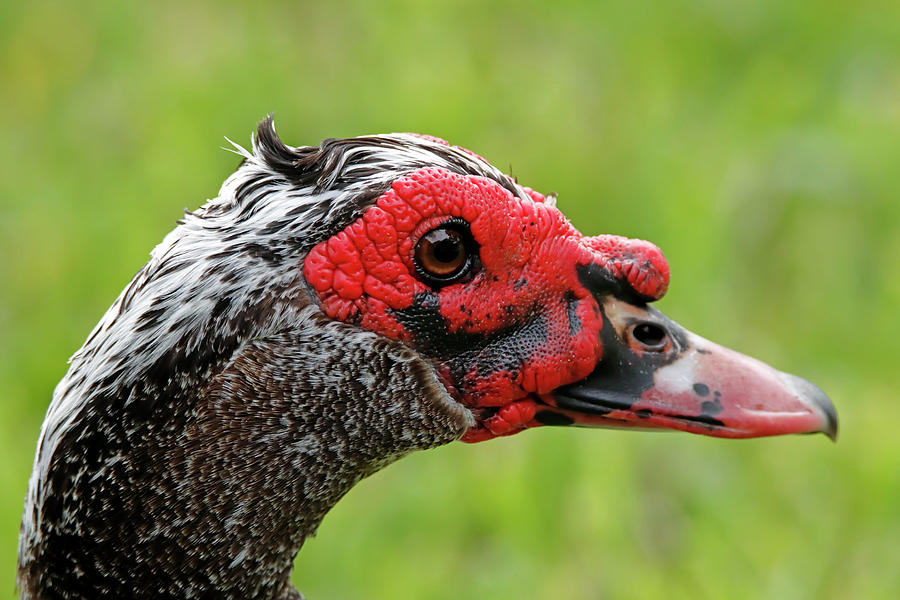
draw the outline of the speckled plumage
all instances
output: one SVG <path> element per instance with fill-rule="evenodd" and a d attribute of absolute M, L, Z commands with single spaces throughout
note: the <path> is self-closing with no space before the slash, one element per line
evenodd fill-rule
<path fill-rule="evenodd" d="M 328 141 L 316 148 L 289 148 L 280 143 L 267 119 L 239 169 L 223 185 L 218 197 L 186 216 L 152 253 L 151 260 L 134 278 L 71 360 L 70 370 L 57 387 L 41 432 L 20 535 L 18 583 L 24 598 L 88 598 L 134 594 L 141 597 L 199 597 L 215 589 L 219 597 L 289 597 L 294 593 L 287 582 L 293 556 L 327 510 L 354 482 L 412 449 L 445 443 L 461 436 L 472 416 L 437 384 L 431 367 L 401 346 L 347 325 L 327 322 L 313 305 L 300 268 L 307 249 L 351 221 L 399 175 L 427 164 L 486 175 L 512 186 L 511 180 L 476 156 L 421 137 L 406 134 Z M 352 426 L 367 433 L 357 437 L 340 428 Z M 265 507 L 271 512 L 257 521 L 251 513 Z M 342 419 L 332 419 L 337 406 L 345 411 Z M 317 462 L 309 460 L 311 448 L 319 449 Z"/>

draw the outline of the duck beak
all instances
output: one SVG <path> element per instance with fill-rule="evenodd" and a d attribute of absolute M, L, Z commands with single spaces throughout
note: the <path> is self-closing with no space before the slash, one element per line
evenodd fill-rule
<path fill-rule="evenodd" d="M 822 432 L 835 441 L 838 429 L 837 413 L 833 404 L 822 390 L 802 378 L 779 371 L 762 362 L 711 342 L 686 330 L 651 307 L 634 305 L 617 299 L 609 299 L 603 304 L 604 322 L 600 335 L 603 346 L 603 357 L 593 372 L 585 379 L 558 389 L 540 399 L 560 416 L 545 421 L 595 427 L 667 429 L 728 438 L 745 438 L 797 433 Z"/>

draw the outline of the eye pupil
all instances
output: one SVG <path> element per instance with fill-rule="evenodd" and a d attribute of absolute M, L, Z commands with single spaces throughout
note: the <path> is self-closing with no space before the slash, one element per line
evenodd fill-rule
<path fill-rule="evenodd" d="M 448 239 L 441 240 L 434 244 L 433 249 L 433 255 L 436 261 L 443 263 L 454 263 L 459 260 L 462 254 L 463 247 L 458 239 L 446 238 Z"/>
<path fill-rule="evenodd" d="M 470 254 L 474 245 L 469 232 L 460 225 L 452 223 L 432 230 L 425 234 L 419 241 L 415 249 L 415 259 L 417 271 L 422 279 L 434 286 L 445 285 L 459 279 L 468 269 L 470 262 Z"/>

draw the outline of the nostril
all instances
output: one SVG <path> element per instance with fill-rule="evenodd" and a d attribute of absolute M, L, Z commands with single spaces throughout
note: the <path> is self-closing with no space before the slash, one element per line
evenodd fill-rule
<path fill-rule="evenodd" d="M 631 335 L 634 339 L 644 350 L 653 351 L 662 351 L 667 347 L 669 341 L 667 332 L 661 327 L 653 323 L 644 322 L 634 325 L 631 329 Z"/>

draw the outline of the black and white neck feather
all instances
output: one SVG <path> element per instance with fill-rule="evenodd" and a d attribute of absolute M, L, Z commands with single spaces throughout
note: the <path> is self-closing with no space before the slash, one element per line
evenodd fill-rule
<path fill-rule="evenodd" d="M 306 537 L 313 534 L 325 513 L 355 482 L 412 450 L 436 446 L 459 438 L 472 423 L 472 414 L 449 396 L 430 365 L 402 344 L 323 317 L 300 272 L 308 249 L 351 223 L 399 176 L 427 165 L 491 178 L 520 196 L 521 188 L 478 156 L 419 136 L 404 134 L 324 141 L 320 147 L 288 147 L 279 140 L 269 118 L 260 125 L 250 152 L 236 146 L 244 161 L 212 200 L 188 215 L 162 241 L 71 360 L 69 370 L 56 389 L 40 435 L 20 535 L 18 584 L 24 598 L 177 597 L 300 597 L 289 581 L 293 559 Z"/>

